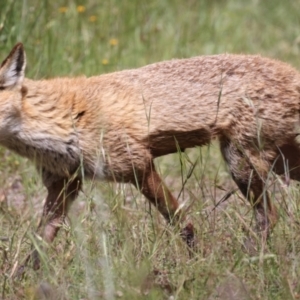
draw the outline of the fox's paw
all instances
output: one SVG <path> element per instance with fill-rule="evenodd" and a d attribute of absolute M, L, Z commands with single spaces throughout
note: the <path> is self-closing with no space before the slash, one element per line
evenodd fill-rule
<path fill-rule="evenodd" d="M 195 252 L 199 252 L 197 250 L 197 244 L 195 232 L 194 227 L 192 223 L 188 223 L 181 231 L 180 235 L 187 245 L 188 247 L 190 257 L 193 257 Z"/>
<path fill-rule="evenodd" d="M 40 258 L 38 252 L 35 250 L 33 250 L 26 258 L 22 264 L 13 272 L 13 277 L 17 279 L 21 280 L 25 274 L 26 270 L 26 266 L 27 268 L 29 263 L 32 267 L 35 271 L 39 269 L 40 267 Z"/>

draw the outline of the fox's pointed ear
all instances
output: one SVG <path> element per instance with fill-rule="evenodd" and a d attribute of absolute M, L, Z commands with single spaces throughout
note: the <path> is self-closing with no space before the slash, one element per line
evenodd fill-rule
<path fill-rule="evenodd" d="M 0 89 L 8 89 L 16 87 L 21 86 L 24 78 L 24 74 L 26 63 L 26 57 L 24 49 L 22 43 L 18 43 L 11 51 L 7 58 L 3 61 L 0 67 Z"/>

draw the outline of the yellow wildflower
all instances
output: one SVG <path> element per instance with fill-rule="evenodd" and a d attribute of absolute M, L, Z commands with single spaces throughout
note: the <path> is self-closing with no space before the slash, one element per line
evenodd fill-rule
<path fill-rule="evenodd" d="M 113 38 L 109 40 L 109 44 L 112 46 L 114 46 L 118 45 L 118 39 L 114 38 Z"/>
<path fill-rule="evenodd" d="M 80 5 L 78 6 L 77 7 L 77 12 L 81 13 L 85 11 L 85 7 L 81 5 Z"/>
<path fill-rule="evenodd" d="M 107 65 L 109 63 L 108 59 L 103 59 L 102 62 L 103 65 Z"/>
<path fill-rule="evenodd" d="M 68 8 L 64 6 L 65 7 L 60 7 L 59 10 L 60 13 L 67 13 L 65 12 L 69 9 Z"/>
<path fill-rule="evenodd" d="M 91 15 L 89 18 L 90 23 L 91 22 L 95 22 L 97 18 L 95 15 Z"/>

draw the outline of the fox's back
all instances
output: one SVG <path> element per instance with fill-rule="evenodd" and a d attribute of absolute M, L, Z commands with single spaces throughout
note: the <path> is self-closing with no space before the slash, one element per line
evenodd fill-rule
<path fill-rule="evenodd" d="M 39 117 L 40 124 L 31 124 L 29 129 L 49 126 L 47 130 L 64 139 L 73 140 L 74 128 L 82 151 L 89 160 L 99 154 L 99 148 L 111 154 L 117 148 L 122 149 L 124 144 L 136 145 L 136 143 L 150 149 L 154 157 L 177 151 L 178 147 L 184 149 L 209 143 L 215 136 L 226 136 L 238 141 L 247 140 L 251 143 L 258 138 L 271 139 L 279 145 L 295 135 L 295 129 L 299 124 L 300 81 L 298 72 L 286 64 L 258 56 L 228 55 L 214 55 L 162 62 L 131 70 L 127 70 L 88 78 L 63 78 L 41 81 L 30 81 L 27 101 L 26 114 L 30 113 L 30 106 Z M 43 102 L 38 99 L 49 99 Z M 54 122 L 60 126 L 52 126 Z M 277 122 L 272 121 L 276 117 Z"/>
<path fill-rule="evenodd" d="M 137 69 L 124 71 L 93 77 L 89 80 L 102 86 L 102 97 L 98 103 L 101 107 L 100 111 L 105 111 L 104 115 L 108 116 L 108 121 L 132 132 L 140 140 L 144 139 L 151 143 L 167 144 L 176 139 L 184 144 L 182 148 L 190 147 L 207 143 L 215 136 L 219 134 L 234 135 L 236 139 L 248 138 L 257 136 L 258 127 L 260 127 L 261 135 L 267 138 L 279 139 L 284 135 L 294 134 L 294 129 L 299 121 L 299 116 L 294 111 L 299 111 L 300 85 L 299 73 L 287 64 L 258 56 L 226 55 L 205 56 L 188 59 L 174 60 L 153 64 Z M 275 116 L 278 121 L 285 120 L 279 127 L 272 120 Z M 164 154 L 165 149 L 157 154 Z M 187 132 L 190 136 L 185 139 Z"/>

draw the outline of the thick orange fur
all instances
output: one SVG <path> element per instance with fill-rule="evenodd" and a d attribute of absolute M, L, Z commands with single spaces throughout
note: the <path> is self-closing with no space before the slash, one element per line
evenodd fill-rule
<path fill-rule="evenodd" d="M 81 185 L 82 173 L 86 177 L 127 182 L 135 184 L 168 221 L 184 221 L 177 201 L 166 188 L 156 172 L 153 163 L 153 158 L 181 150 L 210 143 L 215 137 L 220 140 L 221 150 L 234 180 L 244 195 L 252 202 L 256 213 L 258 230 L 267 236 L 271 225 L 275 224 L 277 217 L 276 211 L 264 189 L 268 174 L 271 169 L 279 174 L 286 172 L 285 166 L 288 161 L 291 179 L 300 180 L 300 148 L 296 140 L 299 130 L 300 90 L 300 75 L 295 69 L 281 62 L 258 56 L 226 54 L 160 62 L 137 69 L 129 70 L 87 78 L 58 78 L 36 81 L 24 79 L 25 55 L 22 44 L 17 44 L 0 67 L 0 143 L 16 152 L 33 160 L 42 171 L 44 184 L 48 189 L 48 196 L 40 228 L 44 239 L 52 241 L 67 211 L 68 204 L 76 198 Z M 189 245 L 193 245 L 193 228 L 189 223 L 182 231 Z"/>

